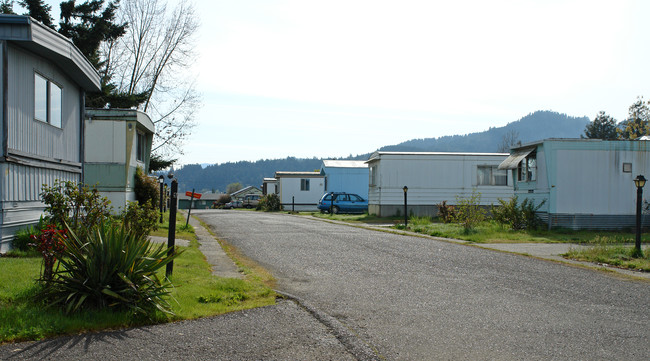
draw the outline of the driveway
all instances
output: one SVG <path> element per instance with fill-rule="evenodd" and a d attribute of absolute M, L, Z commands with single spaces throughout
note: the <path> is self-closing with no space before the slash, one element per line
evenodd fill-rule
<path fill-rule="evenodd" d="M 392 360 L 483 359 L 603 359 L 650 360 L 650 283 L 628 280 L 604 273 L 521 256 L 416 237 L 391 234 L 288 215 L 253 212 L 209 210 L 192 212 L 211 226 L 217 235 L 272 272 L 280 290 L 300 297 L 327 314 L 336 318 L 383 357 Z"/>

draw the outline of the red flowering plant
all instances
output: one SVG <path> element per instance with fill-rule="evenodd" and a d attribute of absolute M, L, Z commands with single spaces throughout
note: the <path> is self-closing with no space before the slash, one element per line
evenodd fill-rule
<path fill-rule="evenodd" d="M 67 237 L 67 233 L 66 230 L 58 230 L 55 225 L 49 225 L 44 229 L 42 229 L 40 235 L 33 235 L 31 236 L 34 241 L 31 246 L 36 247 L 37 251 L 42 254 L 43 259 L 42 276 L 41 278 L 47 286 L 52 280 L 55 265 L 59 256 L 65 249 L 64 241 Z"/>

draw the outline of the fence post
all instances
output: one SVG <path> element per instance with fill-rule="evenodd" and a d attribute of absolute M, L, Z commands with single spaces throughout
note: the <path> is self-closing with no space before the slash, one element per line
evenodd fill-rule
<path fill-rule="evenodd" d="M 176 223 L 177 199 L 178 181 L 174 178 L 171 183 L 170 206 L 169 224 L 168 233 L 168 256 L 174 255 L 175 250 L 175 235 Z M 173 270 L 173 260 L 166 265 L 166 275 L 168 278 L 171 277 Z"/>

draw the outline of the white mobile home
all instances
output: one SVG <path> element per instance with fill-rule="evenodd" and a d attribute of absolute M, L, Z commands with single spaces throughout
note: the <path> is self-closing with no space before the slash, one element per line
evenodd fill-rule
<path fill-rule="evenodd" d="M 372 154 L 367 162 L 369 167 L 369 213 L 384 216 L 404 215 L 404 186 L 408 187 L 407 197 L 408 213 L 415 215 L 437 215 L 437 204 L 446 201 L 451 205 L 455 204 L 457 196 L 464 197 L 470 196 L 474 190 L 481 194 L 481 205 L 487 206 L 497 203 L 498 198 L 509 198 L 513 196 L 512 179 L 508 172 L 497 169 L 500 163 L 507 158 L 509 154 L 497 153 L 453 153 L 431 152 L 383 152 L 379 151 Z"/>
<path fill-rule="evenodd" d="M 275 177 L 278 182 L 279 197 L 284 210 L 307 211 L 316 211 L 318 202 L 324 193 L 324 177 L 318 172 L 281 172 L 275 172 Z"/>
<path fill-rule="evenodd" d="M 636 200 L 636 188 L 633 180 L 638 174 L 650 179 L 650 142 L 641 140 L 631 141 L 608 141 L 592 139 L 548 139 L 513 148 L 509 157 L 500 165 L 500 169 L 511 170 L 515 179 L 514 190 L 520 201 L 527 198 L 533 200 L 537 204 L 546 201 L 539 210 L 540 217 L 547 222 L 549 228 L 558 227 L 577 229 L 611 229 L 632 228 L 635 224 Z"/>
<path fill-rule="evenodd" d="M 135 174 L 138 167 L 142 168 L 144 174 L 148 174 L 150 154 L 155 127 L 149 116 L 145 113 L 136 110 L 126 109 L 90 109 L 86 109 L 85 138 L 84 183 L 90 186 L 96 186 L 101 195 L 109 199 L 114 212 L 118 213 L 125 209 L 127 201 L 136 201 L 135 192 Z"/>
<path fill-rule="evenodd" d="M 100 90 L 100 78 L 91 64 L 71 41 L 28 16 L 0 15 L 0 93 L 2 125 L 0 129 L 3 141 L 1 149 L 0 168 L 0 252 L 8 251 L 14 232 L 18 229 L 37 222 L 44 208 L 40 195 L 43 184 L 53 185 L 55 180 L 82 182 L 84 97 L 86 91 L 95 92 Z"/>
<path fill-rule="evenodd" d="M 323 160 L 320 172 L 325 178 L 325 192 L 344 192 L 356 194 L 365 199 L 368 199 L 368 166 L 365 161 L 343 160 Z"/>
<path fill-rule="evenodd" d="M 277 179 L 273 178 L 263 178 L 262 190 L 262 194 L 264 195 L 271 194 L 278 194 L 279 192 L 278 182 Z"/>

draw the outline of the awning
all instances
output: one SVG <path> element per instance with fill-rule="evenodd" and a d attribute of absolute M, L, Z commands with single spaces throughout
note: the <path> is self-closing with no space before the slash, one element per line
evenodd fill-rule
<path fill-rule="evenodd" d="M 537 148 L 535 147 L 531 148 L 516 151 L 507 158 L 499 165 L 498 169 L 516 169 L 521 161 L 532 152 Z"/>

